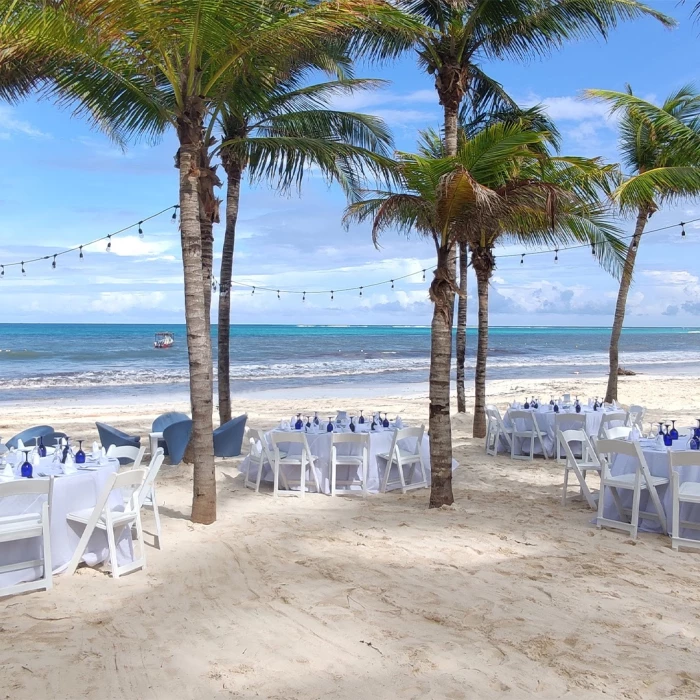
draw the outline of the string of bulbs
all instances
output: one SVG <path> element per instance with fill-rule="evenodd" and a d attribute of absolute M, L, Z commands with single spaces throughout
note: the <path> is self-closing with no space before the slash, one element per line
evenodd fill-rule
<path fill-rule="evenodd" d="M 107 240 L 106 251 L 111 251 L 113 237 L 136 228 L 140 239 L 144 237 L 143 224 L 172 210 L 171 221 L 176 222 L 179 205 L 171 205 L 130 225 L 106 235 L 55 253 L 24 260 L 0 264 L 0 278 L 5 277 L 5 267 L 21 266 L 21 274 L 26 275 L 25 265 L 50 259 L 52 268 L 57 269 L 57 257 L 78 251 L 80 260 L 84 258 L 83 249 Z M 422 280 L 425 281 L 427 268 L 422 268 L 408 274 L 364 285 L 334 289 L 314 290 L 285 289 L 262 286 L 231 280 L 233 285 L 250 289 L 253 296 L 256 291 L 274 292 L 280 300 L 282 294 L 296 294 L 302 296 L 302 301 L 306 300 L 307 295 L 329 295 L 332 301 L 336 293 L 358 291 L 361 298 L 364 290 L 389 284 L 395 290 L 395 282 L 422 274 Z M 546 249 L 524 253 L 511 253 L 494 256 L 498 259 L 520 257 L 520 265 L 524 264 L 525 257 L 554 253 L 554 263 L 558 262 L 560 252 L 584 248 L 590 245 L 592 254 L 596 255 L 596 244 L 593 242 Z M 640 236 L 672 229 L 680 226 L 682 239 L 686 237 L 685 225 L 700 221 L 699 217 L 688 221 L 643 231 Z M 216 277 L 212 277 L 212 290 L 216 292 L 219 284 Z M 635 239 L 635 233 L 627 236 L 621 236 L 620 240 Z M 632 245 L 636 248 L 636 242 Z"/>

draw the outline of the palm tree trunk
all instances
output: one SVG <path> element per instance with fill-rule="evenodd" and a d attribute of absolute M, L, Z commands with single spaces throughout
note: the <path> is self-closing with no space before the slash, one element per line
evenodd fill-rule
<path fill-rule="evenodd" d="M 478 307 L 478 331 L 475 373 L 475 395 L 473 425 L 473 436 L 481 438 L 486 436 L 485 408 L 486 404 L 486 371 L 488 351 L 488 335 L 489 331 L 488 304 L 489 285 L 495 262 L 490 249 L 480 248 L 472 251 L 472 263 L 477 279 Z"/>
<path fill-rule="evenodd" d="M 459 103 L 449 99 L 444 106 L 444 131 L 445 151 L 447 156 L 453 156 L 457 154 L 458 140 L 458 113 Z"/>
<path fill-rule="evenodd" d="M 611 336 L 609 352 L 609 375 L 605 399 L 609 403 L 618 398 L 619 342 L 624 321 L 627 300 L 632 278 L 638 248 L 648 217 L 649 210 L 645 207 L 640 207 L 632 241 L 628 249 L 621 278 Z"/>
<path fill-rule="evenodd" d="M 219 294 L 218 323 L 218 393 L 220 422 L 224 423 L 231 419 L 230 364 L 230 325 L 231 285 L 237 217 L 239 208 L 240 190 L 243 169 L 238 158 L 226 158 L 222 153 L 222 160 L 227 176 L 226 215 L 226 226 L 222 253 Z"/>
<path fill-rule="evenodd" d="M 429 381 L 429 415 L 431 478 L 430 508 L 453 504 L 454 500 L 452 489 L 452 449 L 450 407 L 450 376 L 452 352 L 452 332 L 454 308 L 455 284 L 455 264 L 452 245 L 439 248 L 434 280 L 430 288 L 430 297 L 434 304 L 434 309 L 431 330 L 431 357 Z"/>
<path fill-rule="evenodd" d="M 459 285 L 460 293 L 458 301 L 456 348 L 456 368 L 457 400 L 458 412 L 466 413 L 465 384 L 466 333 L 467 321 L 467 244 L 462 241 L 459 245 Z"/>
<path fill-rule="evenodd" d="M 205 309 L 205 316 L 207 323 L 208 332 L 211 333 L 211 309 L 212 287 L 213 261 L 213 224 L 211 220 L 202 209 L 200 204 L 200 226 L 202 246 L 202 267 L 203 289 Z"/>
<path fill-rule="evenodd" d="M 199 210 L 199 163 L 201 140 L 202 108 L 195 103 L 191 106 L 185 119 L 179 122 L 178 136 L 180 140 L 179 161 L 179 177 L 182 257 L 184 272 L 185 315 L 186 319 L 190 382 L 190 395 L 193 423 L 191 445 L 194 456 L 194 475 L 192 513 L 191 517 L 193 522 L 208 524 L 216 521 L 216 487 L 214 461 L 212 412 L 213 407 L 212 364 L 211 341 L 206 320 L 203 287 L 202 244 Z"/>

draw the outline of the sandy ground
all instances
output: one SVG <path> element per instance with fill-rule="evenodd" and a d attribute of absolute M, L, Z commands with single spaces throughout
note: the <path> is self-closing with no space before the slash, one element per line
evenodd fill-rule
<path fill-rule="evenodd" d="M 655 698 L 700 697 L 700 554 L 672 552 L 667 538 L 642 533 L 636 543 L 620 532 L 598 531 L 590 523 L 593 514 L 580 502 L 561 508 L 562 469 L 540 459 L 532 463 L 486 458 L 481 441 L 470 438 L 470 416 L 455 418 L 455 455 L 461 465 L 455 476 L 455 507 L 428 512 L 428 492 L 334 499 L 324 496 L 278 499 L 244 490 L 236 459 L 222 462 L 218 471 L 219 520 L 209 527 L 190 524 L 191 468 L 164 468 L 158 483 L 164 523 L 163 551 L 148 547 L 148 569 L 115 581 L 99 570 L 83 568 L 72 578 L 56 577 L 54 591 L 0 600 L 0 698 L 277 698 L 282 699 L 349 698 Z M 92 440 L 96 418 L 145 434 L 155 414 L 182 406 L 61 407 L 33 404 L 0 414 L 0 434 L 6 435 L 39 420 Z M 623 401 L 648 405 L 651 419 L 679 418 L 684 425 L 700 413 L 698 381 L 636 377 L 623 379 Z M 547 382 L 492 382 L 489 399 L 501 404 L 535 392 L 544 398 L 567 391 L 583 397 L 603 394 L 603 381 L 566 379 Z M 245 401 L 252 426 L 268 427 L 297 411 L 354 408 L 346 402 L 323 399 L 301 405 L 292 400 Z M 367 401 L 367 408 L 399 412 L 412 422 L 428 420 L 425 396 Z M 151 531 L 151 513 L 146 512 L 146 529 Z"/>

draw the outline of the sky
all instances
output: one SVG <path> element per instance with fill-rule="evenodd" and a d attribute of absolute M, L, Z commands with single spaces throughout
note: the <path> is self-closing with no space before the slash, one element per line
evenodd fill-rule
<path fill-rule="evenodd" d="M 387 231 L 378 250 L 372 244 L 369 225 L 344 228 L 341 222 L 345 202 L 342 191 L 311 174 L 299 195 L 281 196 L 266 184 L 242 189 L 233 280 L 258 286 L 255 294 L 243 287 L 232 295 L 232 323 L 355 324 L 429 325 L 432 309 L 426 293 L 434 263 L 434 247 L 421 239 Z M 46 101 L 31 100 L 15 105 L 0 104 L 0 152 L 5 165 L 0 173 L 0 264 L 47 255 L 111 233 L 177 203 L 176 143 L 172 132 L 156 144 L 136 143 L 122 151 L 81 117 Z M 621 25 L 604 40 L 579 41 L 530 63 L 492 62 L 483 66 L 523 105 L 543 103 L 563 135 L 562 154 L 600 157 L 617 163 L 616 124 L 602 105 L 580 99 L 584 88 L 622 89 L 630 82 L 636 94 L 657 101 L 684 84 L 700 82 L 700 25 L 692 24 L 689 7 L 663 0 L 648 3 L 677 18 L 681 26 L 669 31 L 650 19 Z M 0 280 L 0 322 L 179 323 L 185 321 L 179 236 L 169 212 L 144 224 L 142 239 L 134 230 L 114 237 L 109 253 L 104 243 L 85 248 L 82 261 L 76 253 L 59 257 L 54 270 L 50 260 L 29 264 L 23 277 L 18 267 L 8 267 Z M 521 265 L 519 247 L 497 249 L 497 267 L 490 294 L 491 325 L 539 325 L 611 326 L 617 291 L 617 282 L 597 266 L 588 249 L 560 252 L 556 264 L 553 254 L 527 255 Z M 626 326 L 697 326 L 700 315 L 700 221 L 686 225 L 687 236 L 681 239 L 679 227 L 644 237 L 638 253 L 635 280 L 629 296 Z M 341 99 L 337 106 L 381 116 L 391 128 L 397 150 L 414 151 L 418 129 L 440 126 L 441 112 L 430 76 L 421 73 L 412 54 L 384 66 L 358 66 L 357 75 L 388 81 L 382 89 Z M 649 230 L 700 217 L 700 200 L 655 213 Z M 260 287 L 310 291 L 365 286 L 361 297 L 358 292 L 300 295 L 261 291 Z M 474 278 L 469 278 L 468 325 L 476 321 Z M 223 226 L 217 226 L 215 268 L 219 266 Z M 369 285 L 412 273 L 419 273 L 392 285 Z M 626 234 L 631 231 L 631 221 L 618 222 Z"/>

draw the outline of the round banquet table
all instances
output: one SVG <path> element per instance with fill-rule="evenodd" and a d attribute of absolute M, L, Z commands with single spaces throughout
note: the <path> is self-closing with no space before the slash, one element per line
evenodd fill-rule
<path fill-rule="evenodd" d="M 670 466 L 669 451 L 686 451 L 689 435 L 679 437 L 670 448 L 657 448 L 652 440 L 641 439 L 640 444 L 651 475 L 670 479 Z M 612 476 L 617 476 L 627 473 L 634 473 L 636 466 L 634 458 L 625 455 L 617 454 L 610 468 Z M 672 504 L 672 491 L 670 483 L 656 488 L 665 514 L 668 532 L 671 530 Z M 681 503 L 680 520 L 700 524 L 700 504 Z M 677 468 L 681 483 L 685 481 L 700 482 L 700 453 L 695 452 L 698 456 L 698 466 L 692 466 Z M 610 490 L 606 488 L 606 495 L 604 503 L 604 517 L 614 520 L 620 519 Z M 649 519 L 640 519 L 639 529 L 646 532 L 663 533 L 658 521 Z M 640 511 L 655 512 L 646 489 L 640 492 Z M 624 508 L 632 508 L 633 491 L 619 488 L 618 493 Z M 700 539 L 700 530 L 680 527 L 680 535 L 685 538 Z"/>
<path fill-rule="evenodd" d="M 557 415 L 550 404 L 541 405 L 536 409 L 530 409 L 534 416 L 545 443 L 545 447 L 548 457 L 556 456 L 556 427 L 555 420 L 556 416 L 578 415 L 572 407 L 567 409 L 561 408 Z M 585 415 L 586 423 L 586 432 L 589 436 L 597 437 L 603 415 L 609 412 L 619 412 L 619 409 L 600 409 L 596 411 L 589 407 L 581 405 L 581 415 Z M 509 408 L 505 414 L 503 420 L 506 427 L 513 427 Z M 508 444 L 502 436 L 498 451 L 511 452 Z M 523 453 L 523 439 L 516 438 L 515 453 Z M 530 426 L 525 424 L 525 420 L 519 419 L 516 428 L 520 430 L 529 430 Z M 534 450 L 535 454 L 543 454 L 538 440 L 536 441 Z M 564 430 L 575 425 L 567 426 L 565 420 L 560 426 Z M 529 440 L 527 440 L 526 454 L 529 450 Z"/>
<path fill-rule="evenodd" d="M 111 474 L 119 471 L 119 461 L 115 459 L 102 459 L 99 464 L 92 464 L 71 474 L 62 474 L 61 465 L 54 465 L 52 455 L 40 460 L 39 466 L 34 467 L 34 478 L 47 478 L 54 475 L 54 481 L 50 519 L 50 528 L 53 572 L 58 574 L 66 568 L 76 549 L 83 531 L 83 525 L 69 522 L 66 517 L 68 513 L 95 506 L 98 498 Z M 0 543 L 0 567 L 14 563 L 42 559 L 40 537 L 13 542 Z M 40 512 L 45 496 L 23 495 L 0 499 L 0 516 L 14 515 L 32 512 Z M 91 566 L 106 560 L 109 556 L 106 532 L 96 529 L 90 539 L 82 560 Z M 41 567 L 34 567 L 0 574 L 0 587 L 37 579 L 41 576 Z M 131 531 L 127 526 L 117 533 L 118 560 L 120 564 L 133 560 Z M 113 492 L 108 503 L 114 506 L 124 505 L 119 492 Z M 0 476 L 0 484 L 9 480 Z M 19 473 L 19 466 L 14 471 Z"/>
<path fill-rule="evenodd" d="M 385 466 L 384 460 L 377 460 L 377 454 L 388 453 L 391 448 L 394 434 L 394 428 L 381 429 L 376 431 L 368 431 L 357 426 L 357 432 L 369 432 L 369 444 L 367 490 L 371 493 L 378 493 Z M 323 493 L 330 494 L 330 476 L 331 434 L 322 430 L 318 433 L 306 432 L 309 448 L 315 457 L 315 463 L 318 479 Z M 426 474 L 426 480 L 430 485 L 430 451 L 428 434 L 424 434 L 421 444 L 421 453 Z M 352 443 L 338 443 L 336 447 L 338 455 L 346 455 L 361 456 L 361 445 Z M 257 477 L 257 466 L 246 457 L 240 468 L 243 473 L 250 467 L 250 479 Z M 292 456 L 301 454 L 301 445 L 297 443 L 281 444 L 281 448 Z M 274 456 L 273 446 L 271 435 L 274 431 L 277 435 L 296 431 L 285 431 L 278 428 L 264 434 L 270 453 Z M 416 446 L 416 438 L 408 438 L 399 442 L 400 446 L 408 450 L 414 451 Z M 345 470 L 357 472 L 357 469 L 343 465 L 338 465 L 338 479 L 346 479 Z M 262 480 L 272 482 L 273 478 L 271 466 L 265 464 Z M 283 469 L 290 469 L 290 478 L 298 478 L 298 468 L 283 466 Z M 360 484 L 351 486 L 351 489 L 361 492 Z M 452 465 L 453 472 L 458 464 L 453 458 Z"/>

